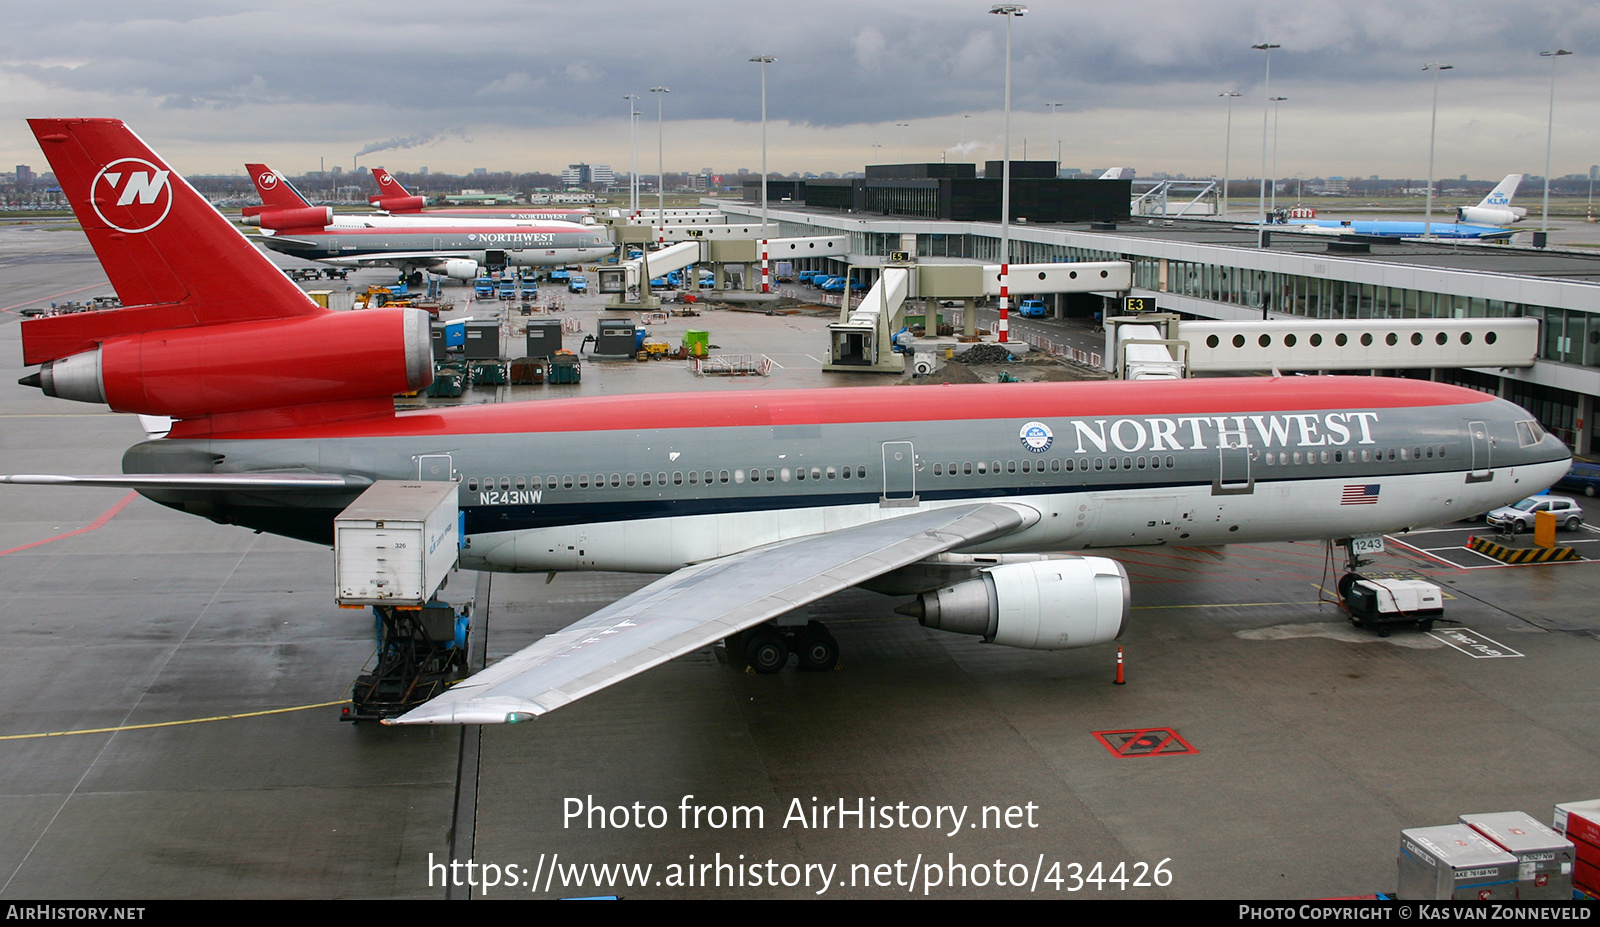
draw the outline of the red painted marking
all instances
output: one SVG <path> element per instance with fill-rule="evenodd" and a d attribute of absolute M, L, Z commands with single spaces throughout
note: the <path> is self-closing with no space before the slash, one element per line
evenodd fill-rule
<path fill-rule="evenodd" d="M 944 386 L 937 407 L 908 402 L 907 391 L 898 387 L 753 391 L 746 390 L 698 397 L 694 402 L 663 405 L 658 395 L 644 394 L 485 405 L 300 425 L 282 430 L 268 426 L 230 430 L 228 438 L 298 438 L 587 432 L 592 431 L 942 421 L 984 422 L 993 420 L 1139 416 L 1228 415 L 1329 409 L 1330 397 L 1337 397 L 1339 410 L 1451 407 L 1495 401 L 1488 393 L 1427 381 L 1364 377 L 1342 378 L 1292 377 L 1276 379 L 1261 378 L 1008 384 L 1003 391 L 986 384 Z"/>
<path fill-rule="evenodd" d="M 1195 754 L 1199 752 L 1172 728 L 1142 728 L 1116 731 L 1094 731 L 1094 735 L 1116 758 L 1139 758 L 1157 756 L 1175 756 Z"/>
<path fill-rule="evenodd" d="M 131 491 L 94 521 L 82 528 L 55 536 L 26 544 L 6 550 L 0 552 L 0 557 L 36 547 L 59 540 L 93 531 L 102 527 L 118 514 L 138 496 L 137 492 Z"/>

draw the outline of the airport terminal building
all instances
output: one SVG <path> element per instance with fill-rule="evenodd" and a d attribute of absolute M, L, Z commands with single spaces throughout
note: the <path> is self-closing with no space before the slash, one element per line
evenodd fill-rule
<path fill-rule="evenodd" d="M 1594 415 L 1600 395 L 1600 254 L 1463 241 L 1430 243 L 1381 239 L 1350 241 L 1278 231 L 1262 238 L 1254 227 L 1236 227 L 1221 220 L 1140 218 L 1114 222 L 1012 222 L 1012 263 L 1127 261 L 1133 266 L 1134 295 L 1153 297 L 1160 310 L 1203 319 L 1407 319 L 1527 317 L 1542 320 L 1539 357 L 1533 368 L 1451 369 L 1405 372 L 1494 393 L 1526 407 L 1581 455 L 1600 451 L 1600 424 Z M 819 258 L 813 262 L 842 273 L 846 264 L 868 283 L 891 252 L 910 251 L 922 262 L 1000 263 L 999 222 L 884 215 L 828 199 L 830 206 L 774 201 L 769 189 L 769 215 L 777 237 L 849 234 L 849 258 Z M 718 204 L 730 215 L 759 221 L 760 203 Z M 1058 298 L 1057 313 L 1096 311 Z M 1029 202 L 1013 193 L 1013 216 L 1028 216 Z"/>

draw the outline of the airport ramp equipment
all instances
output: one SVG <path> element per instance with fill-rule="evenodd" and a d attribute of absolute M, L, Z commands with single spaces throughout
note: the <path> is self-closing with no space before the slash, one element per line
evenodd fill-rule
<path fill-rule="evenodd" d="M 1156 325 L 1122 325 L 1117 328 L 1118 348 L 1120 355 L 1122 379 L 1131 380 L 1162 379 L 1181 379 L 1184 375 L 1183 357 L 1174 357 L 1173 347 L 1166 343 L 1161 330 Z"/>
<path fill-rule="evenodd" d="M 1018 264 L 1010 264 L 1007 282 L 1010 296 L 1055 293 L 1093 292 L 1124 293 L 1132 287 L 1132 263 L 1123 261 L 1085 262 Z M 996 296 L 1000 294 L 1000 264 L 984 265 L 984 295 Z"/>
<path fill-rule="evenodd" d="M 700 261 L 701 245 L 696 241 L 684 241 L 653 252 L 648 255 L 649 272 L 652 278 L 661 277 Z M 641 271 L 646 259 L 642 257 L 624 261 L 623 265 L 627 271 L 626 284 L 630 287 L 639 286 Z"/>
<path fill-rule="evenodd" d="M 824 369 L 847 370 L 904 370 L 904 355 L 894 353 L 891 328 L 909 292 L 911 281 L 912 267 L 884 267 L 877 281 L 844 320 L 830 324 L 829 360 Z"/>

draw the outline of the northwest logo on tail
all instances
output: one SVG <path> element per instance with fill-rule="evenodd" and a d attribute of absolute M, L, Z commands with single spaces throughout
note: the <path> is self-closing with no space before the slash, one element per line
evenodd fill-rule
<path fill-rule="evenodd" d="M 268 171 L 260 174 L 257 180 L 258 186 L 265 190 L 271 190 L 278 184 L 278 176 L 274 172 Z"/>
<path fill-rule="evenodd" d="M 168 171 L 140 158 L 126 158 L 111 162 L 101 169 L 91 184 L 91 202 L 97 215 L 111 228 L 127 233 L 142 233 L 154 228 L 164 220 L 171 209 L 173 198 Z M 123 210 L 117 222 L 109 218 L 102 207 L 108 203 Z M 102 180 L 110 190 L 109 196 L 101 190 Z"/>

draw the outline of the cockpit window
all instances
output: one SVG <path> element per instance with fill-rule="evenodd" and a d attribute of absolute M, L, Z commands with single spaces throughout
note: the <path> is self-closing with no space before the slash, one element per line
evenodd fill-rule
<path fill-rule="evenodd" d="M 1517 421 L 1516 426 L 1520 447 L 1526 447 L 1538 444 L 1543 438 L 1545 434 L 1544 430 L 1537 421 Z"/>

